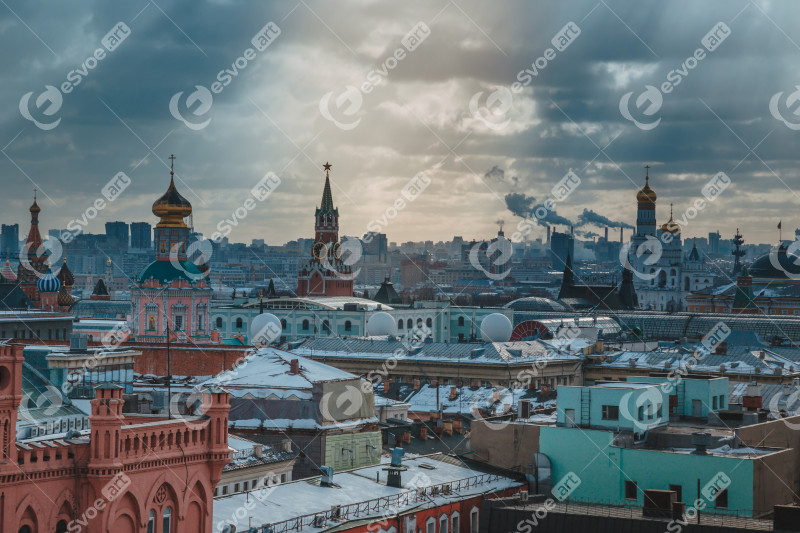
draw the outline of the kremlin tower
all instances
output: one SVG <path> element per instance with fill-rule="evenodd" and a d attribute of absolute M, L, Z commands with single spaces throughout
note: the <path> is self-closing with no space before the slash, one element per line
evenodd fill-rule
<path fill-rule="evenodd" d="M 169 188 L 152 206 L 152 213 L 161 219 L 154 229 L 155 245 L 155 260 L 142 271 L 134 281 L 132 289 L 132 332 L 138 342 L 166 342 L 168 333 L 170 337 L 186 341 L 203 342 L 210 341 L 209 318 L 211 290 L 206 279 L 208 272 L 187 259 L 187 245 L 189 229 L 184 219 L 192 214 L 192 206 L 177 190 L 174 183 L 174 168 L 171 168 Z"/>
<path fill-rule="evenodd" d="M 353 275 L 351 267 L 342 260 L 342 251 L 339 239 L 339 216 L 338 209 L 333 205 L 329 174 L 332 165 L 325 163 L 324 168 L 326 175 L 321 204 L 315 211 L 315 241 L 312 251 L 312 256 L 306 265 L 299 270 L 298 275 L 297 296 L 327 297 L 336 296 L 353 296 Z"/>

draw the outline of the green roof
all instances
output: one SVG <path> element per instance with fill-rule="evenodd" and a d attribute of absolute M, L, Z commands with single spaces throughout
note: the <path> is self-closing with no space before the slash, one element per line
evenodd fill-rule
<path fill-rule="evenodd" d="M 175 261 L 180 267 L 180 268 L 173 264 L 173 261 L 157 260 L 148 265 L 137 277 L 136 282 L 141 283 L 149 279 L 154 279 L 160 282 L 168 283 L 178 279 L 183 279 L 192 283 L 206 277 L 192 261 Z"/>

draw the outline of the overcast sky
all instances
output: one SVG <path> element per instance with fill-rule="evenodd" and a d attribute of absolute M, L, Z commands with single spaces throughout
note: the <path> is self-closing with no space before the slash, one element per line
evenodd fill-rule
<path fill-rule="evenodd" d="M 718 229 L 726 239 L 740 226 L 747 242 L 775 242 L 780 218 L 787 237 L 800 223 L 797 206 L 800 199 L 800 102 L 800 4 L 794 2 L 696 1 L 445 2 L 303 2 L 102 1 L 38 2 L 7 0 L 0 5 L 0 43 L 4 83 L 0 91 L 0 172 L 5 200 L 0 222 L 19 222 L 25 235 L 33 186 L 39 186 L 42 228 L 61 228 L 83 215 L 119 171 L 130 177 L 130 185 L 89 223 L 88 232 L 102 232 L 106 220 L 155 221 L 150 205 L 168 187 L 170 154 L 174 152 L 178 189 L 194 205 L 194 227 L 209 237 L 238 209 L 246 218 L 230 226 L 230 240 L 244 243 L 259 237 L 274 245 L 313 234 L 313 213 L 321 198 L 324 162 L 328 161 L 343 234 L 358 235 L 379 226 L 392 241 L 490 237 L 504 219 L 507 231 L 523 219 L 508 210 L 521 202 L 531 208 L 552 198 L 551 189 L 571 170 L 581 182 L 569 195 L 549 204 L 561 221 L 598 220 L 635 224 L 635 191 L 643 185 L 646 163 L 658 197 L 658 223 L 665 222 L 672 202 L 678 219 L 703 195 L 704 186 L 721 171 L 730 177 L 730 186 L 685 224 L 683 236 L 701 236 Z M 271 171 L 281 180 L 270 178 L 271 194 L 244 205 L 254 187 Z M 402 190 L 421 171 L 431 182 L 419 193 Z M 582 230 L 602 233 L 602 228 L 589 223 Z"/>

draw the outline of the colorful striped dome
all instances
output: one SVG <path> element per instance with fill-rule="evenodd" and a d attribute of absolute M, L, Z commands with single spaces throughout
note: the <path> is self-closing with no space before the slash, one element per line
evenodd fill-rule
<path fill-rule="evenodd" d="M 44 276 L 40 278 L 37 284 L 38 291 L 41 293 L 57 293 L 61 287 L 61 283 L 58 279 L 52 272 L 49 266 Z"/>

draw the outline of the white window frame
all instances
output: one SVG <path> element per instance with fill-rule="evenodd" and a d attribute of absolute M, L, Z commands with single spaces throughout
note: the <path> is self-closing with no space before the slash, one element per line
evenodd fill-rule
<path fill-rule="evenodd" d="M 436 518 L 434 517 L 430 517 L 426 522 L 425 533 L 436 533 Z"/>
<path fill-rule="evenodd" d="M 450 522 L 450 529 L 452 533 L 460 533 L 460 513 L 457 511 L 453 511 L 451 515 Z"/>
<path fill-rule="evenodd" d="M 473 507 L 470 512 L 470 529 L 471 533 L 479 533 L 479 512 L 477 507 Z"/>
<path fill-rule="evenodd" d="M 444 512 L 439 518 L 439 533 L 448 533 L 449 526 L 448 519 L 448 515 Z"/>

